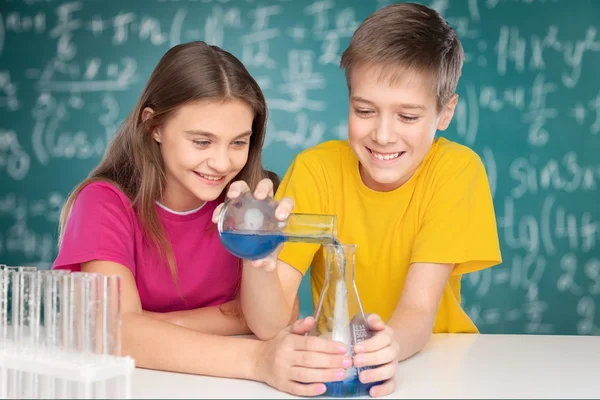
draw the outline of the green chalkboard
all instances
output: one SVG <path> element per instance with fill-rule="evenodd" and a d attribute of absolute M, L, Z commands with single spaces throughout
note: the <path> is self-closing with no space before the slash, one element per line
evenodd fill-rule
<path fill-rule="evenodd" d="M 0 262 L 11 265 L 37 265 L 47 269 L 56 254 L 57 216 L 66 195 L 99 161 L 110 138 L 135 102 L 155 64 L 169 47 L 183 41 L 202 40 L 224 47 L 240 58 L 263 87 L 271 111 L 264 155 L 266 166 L 282 175 L 298 151 L 323 141 L 346 136 L 347 99 L 344 77 L 338 66 L 339 58 L 355 28 L 368 14 L 391 2 L 366 0 L 107 0 L 1 0 L 0 13 Z M 597 77 L 600 66 L 600 0 L 431 0 L 422 2 L 444 14 L 460 35 L 467 56 L 459 89 L 460 101 L 447 137 L 472 147 L 484 159 L 493 191 L 504 261 L 501 266 L 463 278 L 464 305 L 483 333 L 600 334 L 600 222 L 600 82 Z M 312 312 L 305 281 L 301 298 L 303 315 Z"/>

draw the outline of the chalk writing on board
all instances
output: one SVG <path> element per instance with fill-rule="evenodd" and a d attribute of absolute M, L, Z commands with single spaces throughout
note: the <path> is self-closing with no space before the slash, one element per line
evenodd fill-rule
<path fill-rule="evenodd" d="M 0 70 L 0 108 L 4 108 L 10 111 L 16 111 L 19 107 L 19 101 L 17 95 L 17 89 L 16 85 L 12 82 L 11 77 L 9 72 Z"/>
<path fill-rule="evenodd" d="M 538 254 L 541 250 L 550 255 L 556 254 L 556 248 L 558 244 L 567 245 L 570 250 L 587 253 L 596 247 L 597 242 L 600 238 L 600 221 L 593 220 L 592 215 L 586 211 L 567 212 L 565 206 L 558 204 L 553 195 L 549 195 L 543 200 L 539 215 L 525 214 L 515 221 L 515 200 L 510 197 L 505 198 L 503 207 L 499 209 L 498 227 L 505 243 L 509 248 L 525 250 L 532 254 Z"/>
<path fill-rule="evenodd" d="M 494 154 L 492 150 L 489 146 L 484 146 L 481 157 L 485 167 L 492 196 L 494 199 L 497 189 L 498 175 L 496 161 Z"/>
<path fill-rule="evenodd" d="M 88 159 L 94 157 L 101 157 L 104 153 L 107 143 L 111 136 L 101 136 L 91 137 L 83 128 L 73 131 L 63 128 L 73 113 L 83 108 L 83 100 L 75 96 L 58 99 L 48 93 L 42 93 L 38 98 L 32 111 L 35 122 L 32 135 L 32 141 L 35 154 L 39 163 L 46 166 L 52 158 L 73 159 Z M 105 94 L 101 108 L 103 112 L 98 118 L 100 123 L 106 127 L 115 128 L 116 114 L 118 107 L 114 98 Z"/>
<path fill-rule="evenodd" d="M 136 80 L 137 61 L 134 58 L 125 56 L 118 62 L 103 63 L 99 58 L 93 58 L 84 62 L 83 65 L 71 62 L 64 62 L 57 58 L 50 61 L 41 72 L 34 69 L 29 69 L 28 73 L 32 76 L 40 75 L 37 85 L 39 90 L 49 92 L 89 92 L 122 91 L 128 89 Z"/>
<path fill-rule="evenodd" d="M 558 117 L 558 109 L 548 106 L 548 96 L 557 90 L 556 85 L 547 81 L 543 74 L 538 74 L 530 87 L 519 86 L 503 88 L 500 92 L 496 87 L 488 85 L 482 85 L 476 89 L 473 85 L 467 84 L 465 90 L 466 96 L 460 96 L 455 112 L 457 132 L 467 145 L 475 145 L 479 129 L 480 114 L 484 111 L 488 110 L 494 113 L 498 113 L 507 108 L 513 109 L 521 113 L 523 122 L 530 125 L 526 136 L 529 143 L 536 147 L 544 147 L 551 139 L 551 134 L 546 127 L 547 122 Z"/>
<path fill-rule="evenodd" d="M 600 92 L 592 99 L 588 102 L 587 106 L 578 101 L 574 105 L 569 111 L 568 115 L 574 119 L 578 126 L 589 124 L 589 132 L 594 135 L 598 134 L 600 131 Z"/>
<path fill-rule="evenodd" d="M 475 143 L 479 126 L 479 107 L 476 89 L 471 85 L 467 85 L 466 90 L 466 98 L 459 97 L 459 99 L 455 113 L 456 128 L 459 135 L 464 139 L 465 143 L 471 146 Z"/>
<path fill-rule="evenodd" d="M 9 177 L 15 180 L 23 180 L 27 175 L 30 168 L 30 157 L 23 149 L 18 140 L 17 134 L 11 130 L 0 129 L 0 171 L 5 170 Z"/>
<path fill-rule="evenodd" d="M 354 8 L 348 7 L 334 12 L 335 16 L 335 23 L 331 24 L 330 11 L 334 7 L 335 3 L 330 0 L 321 0 L 313 3 L 309 6 L 305 8 L 305 13 L 313 17 L 313 25 L 311 30 L 315 38 L 322 41 L 321 48 L 321 53 L 318 59 L 319 64 L 323 65 L 332 64 L 336 66 L 339 65 L 342 50 L 340 40 L 343 38 L 350 38 L 360 23 L 356 19 Z"/>
<path fill-rule="evenodd" d="M 277 66 L 274 60 L 269 54 L 269 42 L 273 39 L 279 37 L 281 33 L 280 29 L 269 26 L 270 18 L 282 13 L 282 9 L 280 5 L 273 5 L 271 6 L 259 6 L 253 12 L 253 22 L 250 29 L 250 33 L 241 36 L 242 48 L 242 62 L 248 67 L 262 67 L 273 70 Z"/>
<path fill-rule="evenodd" d="M 321 143 L 324 139 L 324 135 L 326 131 L 326 125 L 322 122 L 316 122 L 310 121 L 308 116 L 305 112 L 300 112 L 295 114 L 295 130 L 291 131 L 286 129 L 278 129 L 275 123 L 271 122 L 268 130 L 267 137 L 265 141 L 265 149 L 274 142 L 279 142 L 283 143 L 289 148 L 307 148 Z"/>
<path fill-rule="evenodd" d="M 63 163 L 77 169 L 100 159 L 143 85 L 151 68 L 146 57 L 156 60 L 168 47 L 193 39 L 223 47 L 241 59 L 264 90 L 269 108 L 265 163 L 277 165 L 282 174 L 296 152 L 327 140 L 348 138 L 347 109 L 342 102 L 347 94 L 339 64 L 340 56 L 356 27 L 369 13 L 395 1 L 351 2 L 336 0 L 154 0 L 160 11 L 140 6 L 138 0 L 99 8 L 85 0 L 12 0 L 0 13 L 0 56 L 4 61 L 0 70 L 0 178 L 8 187 L 0 196 L 0 255 L 48 266 L 56 253 L 56 219 L 67 192 L 50 178 L 40 187 L 26 184 L 35 177 L 61 173 Z M 590 202 L 600 191 L 600 164 L 590 154 L 600 134 L 600 87 L 591 77 L 600 56 L 600 39 L 593 7 L 585 0 L 590 16 L 573 8 L 577 24 L 562 18 L 563 2 L 556 0 L 422 0 L 443 14 L 461 38 L 465 52 L 465 64 L 453 121 L 447 132 L 439 133 L 476 149 L 484 164 L 494 202 L 504 264 L 465 276 L 463 300 L 467 311 L 481 329 L 500 330 L 505 326 L 526 333 L 554 333 L 565 329 L 559 313 L 568 316 L 570 333 L 599 334 L 600 264 L 600 215 Z M 14 59 L 24 42 L 44 49 L 39 58 Z M 504 16 L 536 14 L 535 21 Z M 59 184 L 76 185 L 65 175 Z"/>
<path fill-rule="evenodd" d="M 577 270 L 576 259 L 575 254 L 571 253 L 567 253 L 562 256 L 560 261 L 560 265 L 562 272 L 557 282 L 557 288 L 559 292 L 563 292 L 568 291 L 574 295 L 578 295 L 582 294 L 582 288 L 576 282 L 575 275 Z"/>
<path fill-rule="evenodd" d="M 36 265 L 48 266 L 54 255 L 56 244 L 56 240 L 50 232 L 37 232 L 30 227 L 28 223 L 30 219 L 43 219 L 49 222 L 57 223 L 64 198 L 60 193 L 50 193 L 47 198 L 32 201 L 13 193 L 9 193 L 0 197 L 0 217 L 4 218 L 8 217 L 12 218 L 13 222 L 1 238 L 2 242 L 0 248 L 3 252 L 18 253 L 31 260 L 36 260 Z"/>
<path fill-rule="evenodd" d="M 577 304 L 577 313 L 581 318 L 577 325 L 577 333 L 587 335 L 593 334 L 594 335 L 600 335 L 600 327 L 597 326 L 595 322 L 596 308 L 596 304 L 594 299 L 590 296 L 583 296 Z"/>
<path fill-rule="evenodd" d="M 568 151 L 563 155 L 561 159 L 550 159 L 546 161 L 540 166 L 535 165 L 540 162 L 532 158 L 518 157 L 513 160 L 509 168 L 511 178 L 518 183 L 518 184 L 511 189 L 511 194 L 513 198 L 517 199 L 529 194 L 536 194 L 542 191 L 546 192 L 551 191 L 572 193 L 575 192 L 592 192 L 597 190 L 600 185 L 600 162 L 596 164 L 581 165 L 576 152 L 572 151 Z"/>
<path fill-rule="evenodd" d="M 591 26 L 587 28 L 582 37 L 576 40 L 566 40 L 560 37 L 560 32 L 558 26 L 550 25 L 543 37 L 533 35 L 528 43 L 527 38 L 521 36 L 518 27 L 504 25 L 500 29 L 498 41 L 495 47 L 497 54 L 497 71 L 501 76 L 506 74 L 509 62 L 513 63 L 516 71 L 523 72 L 527 69 L 535 71 L 543 71 L 547 63 L 544 59 L 545 50 L 557 52 L 563 57 L 564 68 L 561 77 L 562 84 L 569 89 L 575 87 L 580 78 L 584 58 L 588 52 L 600 52 L 600 38 L 597 38 L 597 29 Z"/>
<path fill-rule="evenodd" d="M 332 135 L 334 139 L 343 140 L 347 140 L 348 136 L 348 124 L 347 120 L 340 120 L 333 128 L 333 130 Z"/>
<path fill-rule="evenodd" d="M 63 195 L 57 192 L 50 192 L 45 198 L 39 199 L 26 199 L 14 193 L 4 194 L 0 196 L 0 216 L 13 218 L 14 220 L 27 216 L 41 218 L 49 222 L 58 222 L 61 209 L 65 199 Z"/>
<path fill-rule="evenodd" d="M 46 26 L 46 15 L 42 12 L 36 12 L 32 14 L 27 14 L 15 11 L 12 12 L 0 13 L 0 55 L 2 55 L 7 34 L 16 34 L 33 32 L 37 34 L 45 32 Z"/>
<path fill-rule="evenodd" d="M 5 31 L 5 26 L 3 21 L 3 17 L 1 13 L 0 14 L 0 55 L 2 55 L 2 53 L 4 46 L 6 32 Z"/>
<path fill-rule="evenodd" d="M 591 258 L 585 262 L 584 267 L 585 276 L 591 281 L 589 284 L 588 291 L 592 296 L 596 296 L 600 294 L 600 258 Z"/>
<path fill-rule="evenodd" d="M 309 97 L 309 91 L 313 91 L 325 88 L 326 84 L 324 74 L 314 71 L 314 52 L 307 50 L 301 50 L 293 49 L 288 51 L 288 60 L 287 68 L 283 69 L 283 78 L 284 82 L 279 88 L 279 92 L 290 97 L 292 99 L 270 98 L 269 100 L 270 108 L 287 112 L 314 111 L 322 111 L 326 109 L 326 103 Z"/>
<path fill-rule="evenodd" d="M 229 27 L 236 28 L 241 28 L 241 17 L 239 8 L 234 7 L 224 10 L 219 6 L 213 6 L 211 15 L 207 17 L 205 25 L 205 35 L 204 40 L 208 43 L 221 47 L 223 47 L 223 43 L 225 34 L 225 29 Z M 190 30 L 189 34 L 194 34 L 194 32 Z"/>

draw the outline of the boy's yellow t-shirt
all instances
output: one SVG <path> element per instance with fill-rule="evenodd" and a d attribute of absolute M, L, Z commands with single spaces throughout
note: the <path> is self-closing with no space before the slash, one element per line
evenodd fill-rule
<path fill-rule="evenodd" d="M 455 267 L 445 288 L 436 318 L 433 332 L 478 332 L 475 325 L 461 307 L 460 286 L 461 275 L 499 264 L 501 260 L 497 229 L 490 188 L 484 167 L 478 155 L 467 147 L 443 138 L 437 138 L 414 176 L 400 188 L 387 192 L 378 192 L 370 189 L 363 183 L 359 173 L 359 162 L 347 141 L 329 141 L 304 151 L 297 156 L 284 177 L 275 197 L 279 199 L 286 196 L 294 200 L 294 213 L 335 214 L 338 221 L 338 239 L 343 243 L 357 245 L 355 259 L 355 278 L 358 291 L 365 313 L 378 313 L 385 322 L 390 318 L 398 302 L 410 264 L 415 262 L 454 263 Z M 324 282 L 326 270 L 324 248 L 317 244 L 293 243 L 287 242 L 278 258 L 305 274 L 310 266 L 313 304 L 317 304 Z"/>

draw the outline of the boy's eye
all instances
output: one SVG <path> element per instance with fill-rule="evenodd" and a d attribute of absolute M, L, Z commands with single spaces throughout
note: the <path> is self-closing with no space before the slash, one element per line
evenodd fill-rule
<path fill-rule="evenodd" d="M 406 122 L 414 122 L 418 120 L 420 118 L 417 116 L 409 116 L 400 114 L 399 116 L 400 118 L 401 119 Z"/>
<path fill-rule="evenodd" d="M 371 114 L 372 112 L 371 110 L 365 109 L 360 109 L 356 108 L 355 111 L 355 113 L 359 116 L 367 116 Z"/>

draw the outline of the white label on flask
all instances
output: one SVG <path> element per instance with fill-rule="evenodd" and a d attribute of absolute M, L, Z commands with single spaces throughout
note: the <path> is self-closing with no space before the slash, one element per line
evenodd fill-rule
<path fill-rule="evenodd" d="M 367 339 L 368 337 L 368 331 L 366 325 L 362 324 L 352 324 L 354 343 L 358 343 L 363 341 Z"/>
<path fill-rule="evenodd" d="M 372 335 L 366 323 L 363 318 L 359 318 L 359 316 L 355 316 L 350 324 L 352 339 L 352 347 L 357 344 L 365 340 L 370 338 Z M 367 366 L 365 367 L 356 367 L 358 375 L 361 371 L 374 368 L 375 367 Z M 354 350 L 352 350 L 352 356 L 355 356 Z M 359 322 L 353 322 L 355 321 L 361 321 Z"/>

